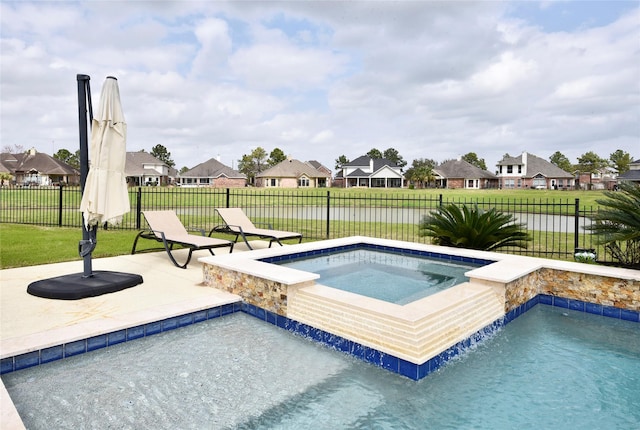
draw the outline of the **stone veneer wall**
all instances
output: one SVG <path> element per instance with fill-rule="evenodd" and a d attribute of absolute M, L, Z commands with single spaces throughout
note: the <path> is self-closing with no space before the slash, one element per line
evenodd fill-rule
<path fill-rule="evenodd" d="M 540 286 L 539 293 L 571 299 L 580 300 L 585 302 L 609 306 L 636 311 L 640 311 L 640 280 L 632 280 L 558 270 L 544 268 L 540 271 Z"/>
<path fill-rule="evenodd" d="M 629 310 L 640 311 L 640 280 L 631 280 L 546 268 L 542 268 L 510 283 L 505 286 L 505 311 L 508 312 L 539 294 L 544 294 L 596 304 L 615 307 Z"/>
<path fill-rule="evenodd" d="M 287 309 L 288 289 L 304 285 L 288 285 L 243 273 L 208 264 L 203 264 L 203 284 L 221 289 L 240 296 L 245 302 L 277 314 L 283 316 L 287 316 Z M 312 282 L 305 284 L 306 285 L 314 284 Z"/>

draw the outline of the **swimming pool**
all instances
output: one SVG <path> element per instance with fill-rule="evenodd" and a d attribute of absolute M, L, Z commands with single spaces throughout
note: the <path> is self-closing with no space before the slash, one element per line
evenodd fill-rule
<path fill-rule="evenodd" d="M 638 428 L 640 424 L 640 348 L 638 324 L 539 304 L 488 338 L 472 346 L 428 378 L 416 382 L 398 376 L 238 312 L 223 317 L 1 376 L 28 429 L 103 428 L 108 425 L 119 428 L 236 428 L 245 429 L 426 428 Z"/>
<path fill-rule="evenodd" d="M 318 282 L 324 285 L 392 303 L 403 305 L 428 296 L 468 280 L 464 273 L 481 265 L 477 264 L 447 261 L 442 259 L 410 256 L 399 252 L 384 252 L 367 249 L 358 249 L 324 253 L 318 256 L 304 257 L 278 262 L 282 266 L 315 273 L 320 276 Z"/>

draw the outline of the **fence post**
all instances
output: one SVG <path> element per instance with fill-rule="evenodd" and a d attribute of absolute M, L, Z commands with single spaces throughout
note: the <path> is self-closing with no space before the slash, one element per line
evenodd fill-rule
<path fill-rule="evenodd" d="M 439 194 L 439 207 L 442 207 L 443 205 L 443 195 L 441 194 Z"/>
<path fill-rule="evenodd" d="M 63 185 L 61 180 L 59 183 L 59 203 L 58 222 L 58 226 L 62 228 L 63 222 Z"/>
<path fill-rule="evenodd" d="M 227 188 L 226 191 L 226 208 L 229 208 L 230 206 L 230 188 Z"/>
<path fill-rule="evenodd" d="M 574 221 L 574 252 L 579 246 L 579 236 L 578 238 L 579 230 L 579 198 L 575 198 Z"/>
<path fill-rule="evenodd" d="M 141 229 L 141 188 L 139 185 L 136 195 L 136 229 L 139 230 Z"/>
<path fill-rule="evenodd" d="M 327 191 L 327 200 L 326 219 L 326 239 L 329 239 L 330 231 L 330 191 Z"/>

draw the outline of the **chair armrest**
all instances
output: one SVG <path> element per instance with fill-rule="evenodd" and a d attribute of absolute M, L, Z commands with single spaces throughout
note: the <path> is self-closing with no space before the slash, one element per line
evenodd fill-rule
<path fill-rule="evenodd" d="M 266 228 L 273 230 L 273 227 L 271 223 L 263 222 L 257 222 L 253 224 L 256 225 L 264 225 L 268 227 Z"/>
<path fill-rule="evenodd" d="M 185 229 L 188 231 L 197 232 L 201 234 L 199 235 L 205 236 L 206 234 L 204 230 L 205 229 L 194 227 L 190 227 Z"/>

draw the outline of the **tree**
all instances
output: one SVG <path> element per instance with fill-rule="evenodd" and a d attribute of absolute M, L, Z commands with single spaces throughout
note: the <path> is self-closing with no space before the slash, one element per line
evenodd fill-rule
<path fill-rule="evenodd" d="M 504 247 L 513 246 L 523 248 L 527 248 L 527 241 L 531 240 L 523 224 L 516 224 L 514 215 L 502 213 L 493 208 L 487 211 L 478 208 L 477 204 L 471 205 L 462 204 L 461 206 L 451 204 L 439 208 L 434 212 L 424 217 L 419 225 L 419 235 L 431 237 L 434 243 L 438 245 L 489 251 Z"/>
<path fill-rule="evenodd" d="M 80 168 L 79 153 L 79 149 L 74 153 L 72 153 L 66 149 L 59 149 L 53 156 L 53 158 L 57 159 L 75 168 Z"/>
<path fill-rule="evenodd" d="M 433 171 L 436 165 L 436 161 L 429 159 L 414 159 L 410 168 L 408 168 L 404 175 L 406 179 L 410 181 L 418 184 L 420 188 L 424 188 L 426 184 L 427 184 L 434 178 Z"/>
<path fill-rule="evenodd" d="M 15 144 L 13 145 L 7 145 L 3 147 L 2 152 L 3 153 L 20 154 L 25 152 L 24 147 L 21 145 Z"/>
<path fill-rule="evenodd" d="M 592 175 L 599 172 L 602 169 L 608 166 L 608 161 L 600 157 L 592 151 L 589 151 L 578 158 L 578 163 L 576 167 L 580 172 L 585 173 L 589 173 L 590 183 L 592 183 Z"/>
<path fill-rule="evenodd" d="M 190 170 L 187 166 L 183 166 L 179 171 L 180 174 L 184 174 L 186 172 Z"/>
<path fill-rule="evenodd" d="M 383 158 L 383 156 L 382 152 L 375 148 L 372 148 L 366 155 L 371 158 L 374 159 L 379 159 Z"/>
<path fill-rule="evenodd" d="M 9 172 L 0 172 L 0 186 L 3 186 L 10 181 L 13 177 Z"/>
<path fill-rule="evenodd" d="M 257 147 L 249 154 L 243 155 L 241 160 L 238 163 L 238 170 L 246 175 L 250 184 L 255 184 L 255 176 L 264 170 L 267 165 L 266 163 L 267 155 L 266 151 L 261 147 Z"/>
<path fill-rule="evenodd" d="M 171 158 L 171 153 L 167 151 L 166 147 L 160 144 L 158 144 L 152 148 L 150 154 L 170 167 L 175 167 L 175 162 Z"/>
<path fill-rule="evenodd" d="M 605 246 L 606 250 L 621 263 L 636 268 L 640 268 L 640 185 L 629 182 L 621 181 L 617 192 L 605 191 L 604 195 L 608 198 L 596 200 L 600 207 L 599 211 L 592 218 L 595 223 L 584 228 L 597 235 L 597 243 Z"/>
<path fill-rule="evenodd" d="M 571 173 L 574 169 L 572 164 L 568 158 L 563 154 L 559 151 L 557 151 L 549 157 L 550 162 L 566 172 Z"/>
<path fill-rule="evenodd" d="M 267 163 L 270 167 L 274 166 L 283 161 L 287 159 L 287 157 L 284 152 L 280 149 L 279 148 L 275 148 L 270 154 Z"/>
<path fill-rule="evenodd" d="M 395 164 L 401 168 L 402 168 L 407 165 L 407 163 L 395 148 L 389 148 L 384 151 L 382 159 L 383 158 L 384 158 L 391 161 Z"/>
<path fill-rule="evenodd" d="M 344 155 L 340 155 L 335 161 L 335 169 L 338 170 L 342 169 L 342 168 L 345 164 L 349 163 L 349 159 Z"/>
<path fill-rule="evenodd" d="M 619 149 L 610 155 L 609 159 L 613 168 L 619 173 L 617 174 L 623 174 L 629 170 L 629 165 L 633 160 L 630 154 Z"/>
<path fill-rule="evenodd" d="M 487 167 L 484 159 L 480 159 L 475 152 L 469 152 L 461 157 L 462 159 L 470 164 L 475 166 L 483 170 L 487 170 Z"/>

